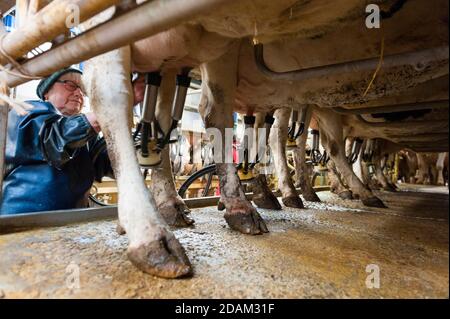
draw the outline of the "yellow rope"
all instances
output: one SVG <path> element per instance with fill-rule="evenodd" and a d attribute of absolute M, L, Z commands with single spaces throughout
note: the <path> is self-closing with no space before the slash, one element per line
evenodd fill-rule
<path fill-rule="evenodd" d="M 252 38 L 253 45 L 255 45 L 259 44 L 258 35 L 258 31 L 256 18 L 254 21 L 254 31 L 253 40 Z"/>
<path fill-rule="evenodd" d="M 375 79 L 383 63 L 384 53 L 384 44 L 385 42 L 384 37 L 383 35 L 381 42 L 381 47 L 380 58 L 376 69 L 363 95 L 364 98 L 372 86 Z"/>

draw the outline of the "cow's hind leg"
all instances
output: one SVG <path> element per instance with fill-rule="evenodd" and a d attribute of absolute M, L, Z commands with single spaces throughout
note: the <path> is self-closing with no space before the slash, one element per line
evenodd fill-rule
<path fill-rule="evenodd" d="M 328 172 L 328 176 L 330 180 L 330 188 L 332 192 L 336 194 L 342 199 L 349 200 L 353 199 L 353 195 L 350 189 L 344 185 L 344 184 L 333 160 L 329 160 L 327 164 Z"/>
<path fill-rule="evenodd" d="M 355 174 L 349 164 L 346 157 L 344 144 L 342 119 L 341 116 L 336 114 L 331 111 L 317 108 L 319 124 L 321 132 L 321 139 L 323 144 L 326 148 L 330 155 L 331 159 L 335 162 L 336 166 L 351 189 L 354 194 L 358 195 L 364 205 L 371 207 L 378 207 L 382 208 L 386 207 L 381 200 L 372 193 L 359 179 Z"/>
<path fill-rule="evenodd" d="M 274 159 L 275 168 L 277 172 L 278 182 L 278 187 L 282 194 L 282 203 L 288 207 L 301 208 L 305 207 L 298 193 L 295 188 L 287 165 L 286 150 L 286 145 L 288 134 L 288 126 L 291 109 L 287 108 L 283 108 L 275 111 L 275 122 L 270 133 L 270 144 Z"/>
<path fill-rule="evenodd" d="M 173 278 L 184 276 L 192 273 L 192 268 L 183 248 L 168 228 L 166 223 L 156 210 L 155 204 L 146 187 L 139 168 L 131 136 L 130 124 L 129 118 L 131 113 L 132 93 L 130 78 L 131 60 L 129 47 L 125 47 L 92 59 L 86 63 L 84 76 L 89 94 L 91 104 L 97 116 L 107 143 L 108 151 L 117 182 L 117 186 L 119 191 L 118 212 L 120 223 L 126 232 L 129 240 L 128 256 L 132 263 L 143 271 L 160 277 Z"/>
<path fill-rule="evenodd" d="M 260 172 L 255 178 L 252 182 L 252 186 L 253 196 L 252 200 L 258 208 L 281 210 L 282 208 L 276 196 L 272 192 L 268 185 L 266 176 L 264 172 Z M 258 135 L 256 141 L 258 141 L 260 137 L 259 134 L 260 133 L 259 129 L 264 127 L 266 117 L 273 119 L 269 114 L 263 113 L 256 113 L 255 133 Z M 258 157 L 263 155 L 258 152 Z M 263 133 L 269 133 L 268 131 Z"/>
<path fill-rule="evenodd" d="M 310 123 L 312 110 L 311 107 L 303 106 L 307 108 L 306 113 L 304 126 L 305 128 L 303 133 L 296 139 L 297 147 L 294 153 L 294 158 L 296 170 L 296 174 L 303 197 L 306 201 L 319 202 L 321 201 L 313 188 L 310 171 L 312 170 L 312 167 L 307 167 L 309 166 L 306 162 L 306 146 L 308 134 L 308 128 Z"/>
<path fill-rule="evenodd" d="M 168 145 L 161 152 L 161 164 L 151 170 L 151 191 L 155 199 L 158 211 L 169 225 L 179 227 L 188 226 L 194 223 L 193 219 L 190 216 L 190 210 L 178 194 L 174 183 Z M 166 133 L 168 133 L 172 123 L 171 112 L 172 103 L 175 92 L 175 82 L 176 70 L 165 72 L 162 76 L 162 82 L 160 87 L 156 114 L 156 118 L 162 130 Z"/>
<path fill-rule="evenodd" d="M 233 125 L 233 118 L 232 114 L 236 87 L 236 81 L 238 53 L 238 46 L 235 46 L 221 57 L 214 61 L 201 65 L 202 79 L 202 97 L 199 109 L 207 128 L 217 128 L 221 134 L 221 144 L 225 146 L 225 129 L 228 128 L 231 132 Z M 218 162 L 216 159 L 216 172 L 219 178 L 221 197 L 221 202 L 226 210 L 224 217 L 231 228 L 246 234 L 260 234 L 268 231 L 265 223 L 251 203 L 247 200 L 244 193 L 234 164 L 229 161 L 226 154 L 232 150 L 228 144 L 228 152 L 224 146 L 221 150 L 214 150 L 214 153 L 221 152 L 222 156 Z M 229 144 L 232 141 L 227 138 Z"/>

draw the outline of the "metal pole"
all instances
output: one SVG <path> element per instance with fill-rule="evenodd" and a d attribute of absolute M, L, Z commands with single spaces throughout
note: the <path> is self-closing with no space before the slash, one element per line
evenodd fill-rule
<path fill-rule="evenodd" d="M 262 44 L 258 44 L 254 46 L 254 55 L 257 67 L 264 76 L 272 80 L 283 81 L 300 81 L 325 76 L 338 75 L 345 73 L 350 73 L 375 70 L 379 62 L 379 58 L 366 59 L 314 67 L 284 72 L 277 72 L 272 70 L 265 64 Z M 409 52 L 385 56 L 383 60 L 383 67 L 387 68 L 405 65 L 425 65 L 434 61 L 441 61 L 449 59 L 449 46 L 443 46 L 441 47 L 425 49 L 413 52 Z"/>
<path fill-rule="evenodd" d="M 448 119 L 438 119 L 418 120 L 404 121 L 384 122 L 386 121 L 380 122 L 373 122 L 366 120 L 362 115 L 358 114 L 356 116 L 359 121 L 370 126 L 375 127 L 382 127 L 400 129 L 404 129 L 408 127 L 413 127 L 424 126 L 424 128 L 428 127 L 428 130 L 435 127 L 440 127 L 448 129 Z"/>
<path fill-rule="evenodd" d="M 0 102 L 0 203 L 2 199 L 2 194 L 3 178 L 5 170 L 5 153 L 7 133 L 8 113 L 8 109 L 9 111 L 8 105 L 5 105 Z"/>
<path fill-rule="evenodd" d="M 3 178 L 5 170 L 5 153 L 7 133 L 7 129 L 8 115 L 9 107 L 5 102 L 0 101 L 0 203 L 2 200 L 2 196 Z M 2 22 L 0 20 L 0 36 L 6 33 L 5 29 Z M 7 94 L 8 89 L 4 87 L 0 87 L 0 93 Z"/>
<path fill-rule="evenodd" d="M 419 110 L 432 109 L 449 108 L 449 101 L 447 100 L 442 101 L 434 101 L 405 104 L 390 105 L 373 107 L 359 108 L 352 109 L 348 108 L 337 107 L 333 107 L 332 110 L 338 113 L 345 114 L 351 114 L 355 115 L 362 114 L 392 113 L 397 112 L 412 111 Z"/>
<path fill-rule="evenodd" d="M 156 0 L 151 2 L 147 2 L 128 12 L 94 28 L 71 40 L 24 63 L 22 67 L 27 73 L 39 76 L 45 76 L 70 65 L 80 63 L 98 55 L 102 54 L 139 40 L 156 34 L 215 10 L 220 6 L 226 4 L 231 4 L 237 0 Z M 23 78 L 1 72 L 0 79 L 4 80 L 10 88 L 29 81 Z"/>
<path fill-rule="evenodd" d="M 11 58 L 16 59 L 26 54 L 32 49 L 39 46 L 45 42 L 49 41 L 61 34 L 66 33 L 67 29 L 66 22 L 70 14 L 70 8 L 78 8 L 80 13 L 80 22 L 83 22 L 111 6 L 120 2 L 120 0 L 55 0 L 42 9 L 34 15 L 27 18 L 26 23 L 21 23 L 20 27 L 6 35 L 3 41 L 3 49 Z M 8 63 L 8 59 L 0 53 L 0 64 L 4 65 Z M 39 4 L 34 4 L 35 7 Z"/>

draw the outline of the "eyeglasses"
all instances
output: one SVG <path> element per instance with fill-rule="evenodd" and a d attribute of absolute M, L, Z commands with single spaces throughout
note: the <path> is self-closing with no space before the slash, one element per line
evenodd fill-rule
<path fill-rule="evenodd" d="M 78 89 L 80 89 L 81 92 L 84 96 L 85 94 L 83 90 L 79 85 L 72 81 L 68 80 L 57 80 L 56 83 L 60 83 L 64 84 L 64 86 L 68 91 L 73 92 L 77 90 Z"/>

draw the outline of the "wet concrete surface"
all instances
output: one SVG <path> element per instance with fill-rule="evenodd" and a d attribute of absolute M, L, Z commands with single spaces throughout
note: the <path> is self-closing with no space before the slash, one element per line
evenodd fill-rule
<path fill-rule="evenodd" d="M 292 209 L 284 207 L 282 211 L 259 210 L 271 233 L 258 236 L 242 235 L 229 229 L 221 213 L 214 207 L 195 209 L 192 214 L 196 221 L 195 228 L 173 230 L 184 246 L 194 267 L 193 278 L 173 280 L 163 279 L 141 273 L 126 258 L 127 236 L 117 236 L 115 220 L 75 225 L 67 227 L 41 229 L 0 236 L 0 298 L 416 298 L 449 298 L 448 209 L 448 189 L 444 187 L 431 187 L 403 186 L 400 193 L 377 192 L 389 209 L 366 208 L 358 201 L 342 200 L 328 192 L 318 193 L 323 203 L 305 202 L 306 209 Z M 372 277 L 375 273 L 379 270 L 379 288 L 370 288 L 377 281 Z M 80 287 L 76 288 L 73 279 L 79 269 Z"/>

